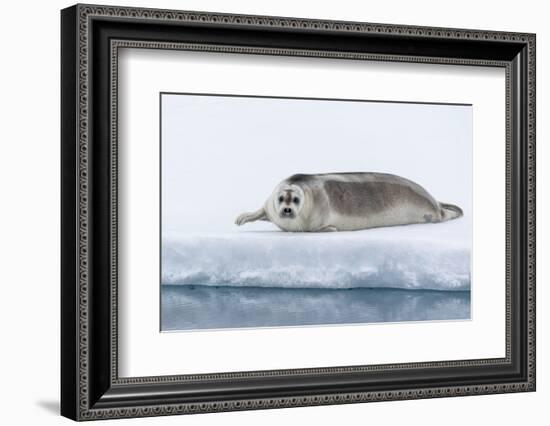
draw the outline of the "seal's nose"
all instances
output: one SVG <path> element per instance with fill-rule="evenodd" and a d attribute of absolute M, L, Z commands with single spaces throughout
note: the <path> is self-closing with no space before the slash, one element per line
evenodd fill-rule
<path fill-rule="evenodd" d="M 287 207 L 283 209 L 283 213 L 286 214 L 290 214 L 292 213 L 292 209 Z"/>

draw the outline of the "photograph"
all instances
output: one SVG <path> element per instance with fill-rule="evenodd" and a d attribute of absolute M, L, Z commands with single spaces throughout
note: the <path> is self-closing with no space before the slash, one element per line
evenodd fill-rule
<path fill-rule="evenodd" d="M 160 317 L 160 331 L 167 332 L 274 327 L 333 326 L 358 324 L 433 321 L 470 321 L 471 301 L 475 284 L 471 281 L 473 170 L 473 105 L 357 99 L 329 99 L 206 93 L 162 93 L 160 97 Z"/>
<path fill-rule="evenodd" d="M 328 425 L 367 408 L 342 406 L 368 403 L 369 418 L 396 423 L 418 418 L 426 425 L 426 403 L 438 421 L 452 411 L 461 425 L 475 423 L 479 412 L 496 412 L 495 422 L 516 424 L 541 404 L 536 338 L 538 322 L 537 263 L 537 192 L 545 183 L 537 179 L 536 120 L 537 98 L 537 49 L 548 35 L 542 13 L 494 13 L 499 4 L 475 14 L 463 6 L 450 15 L 432 7 L 396 8 L 381 4 L 329 11 L 314 8 L 266 8 L 253 1 L 248 9 L 211 5 L 202 10 L 153 7 L 86 4 L 64 5 L 56 25 L 44 10 L 35 24 L 56 40 L 55 55 L 40 45 L 36 54 L 60 59 L 51 70 L 58 84 L 38 84 L 48 92 L 60 84 L 59 108 L 46 108 L 44 125 L 16 125 L 13 140 L 21 140 L 21 129 L 58 130 L 62 149 L 47 149 L 52 158 L 29 154 L 28 144 L 22 144 L 25 162 L 10 161 L 18 170 L 37 171 L 36 161 L 57 172 L 59 248 L 53 267 L 59 273 L 60 293 L 40 285 L 60 301 L 37 298 L 47 309 L 59 305 L 58 339 L 41 332 L 29 333 L 57 344 L 43 370 L 52 378 L 61 416 L 77 421 L 170 416 L 214 413 L 204 418 L 252 416 L 252 423 L 280 422 L 281 408 L 325 406 L 321 415 Z M 12 225 L 16 252 L 31 221 L 21 226 Z M 13 84 L 16 106 L 29 100 L 20 93 L 21 84 Z M 38 407 L 53 410 L 54 399 L 43 398 Z M 45 191 L 15 190 L 25 199 Z M 34 186 L 44 180 L 39 172 L 28 174 Z M 13 303 L 12 318 L 21 318 L 21 305 Z M 17 216 L 37 210 L 15 208 Z"/>

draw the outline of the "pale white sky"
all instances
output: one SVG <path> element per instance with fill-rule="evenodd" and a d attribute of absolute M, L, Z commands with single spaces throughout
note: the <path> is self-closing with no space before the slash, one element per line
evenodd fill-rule
<path fill-rule="evenodd" d="M 233 223 L 238 214 L 261 207 L 277 183 L 294 173 L 310 173 L 374 171 L 398 174 L 423 185 L 437 200 L 457 204 L 464 210 L 466 216 L 471 215 L 472 179 L 472 106 L 284 99 L 182 95 L 162 94 L 162 231 L 164 238 L 177 235 L 275 229 L 271 224 L 264 222 L 237 227 Z"/>

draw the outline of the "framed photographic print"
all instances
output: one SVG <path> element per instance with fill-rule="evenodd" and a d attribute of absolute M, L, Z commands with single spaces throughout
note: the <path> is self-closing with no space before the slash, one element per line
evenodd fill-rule
<path fill-rule="evenodd" d="M 148 416 L 527 391 L 535 391 L 535 39 L 532 34 L 83 5 L 61 11 L 62 46 L 62 414 L 75 420 Z"/>

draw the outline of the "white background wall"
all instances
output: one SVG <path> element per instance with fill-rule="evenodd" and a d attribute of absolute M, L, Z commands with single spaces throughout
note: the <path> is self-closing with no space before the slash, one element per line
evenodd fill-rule
<path fill-rule="evenodd" d="M 68 424 L 69 421 L 58 416 L 59 390 L 59 63 L 59 9 L 72 4 L 65 1 L 3 3 L 1 32 L 2 54 L 0 86 L 1 123 L 0 128 L 0 260 L 0 282 L 2 294 L 0 298 L 1 339 L 0 350 L 0 394 L 2 424 Z M 544 167 L 550 160 L 550 151 L 545 143 L 548 136 L 548 126 L 544 120 L 550 113 L 547 77 L 550 73 L 550 36 L 544 2 L 534 0 L 516 1 L 475 1 L 447 2 L 422 0 L 374 2 L 354 1 L 244 0 L 214 0 L 112 1 L 104 0 L 105 4 L 124 4 L 139 6 L 363 21 L 533 32 L 537 33 L 538 181 L 538 389 L 537 393 L 307 408 L 149 419 L 124 420 L 119 424 L 187 424 L 191 425 L 322 424 L 355 424 L 466 425 L 487 422 L 501 425 L 544 424 L 548 415 L 547 402 L 550 398 L 549 337 L 549 291 L 545 288 L 550 274 L 548 263 L 550 237 L 545 219 L 549 214 L 548 186 L 550 182 L 549 169 Z"/>

